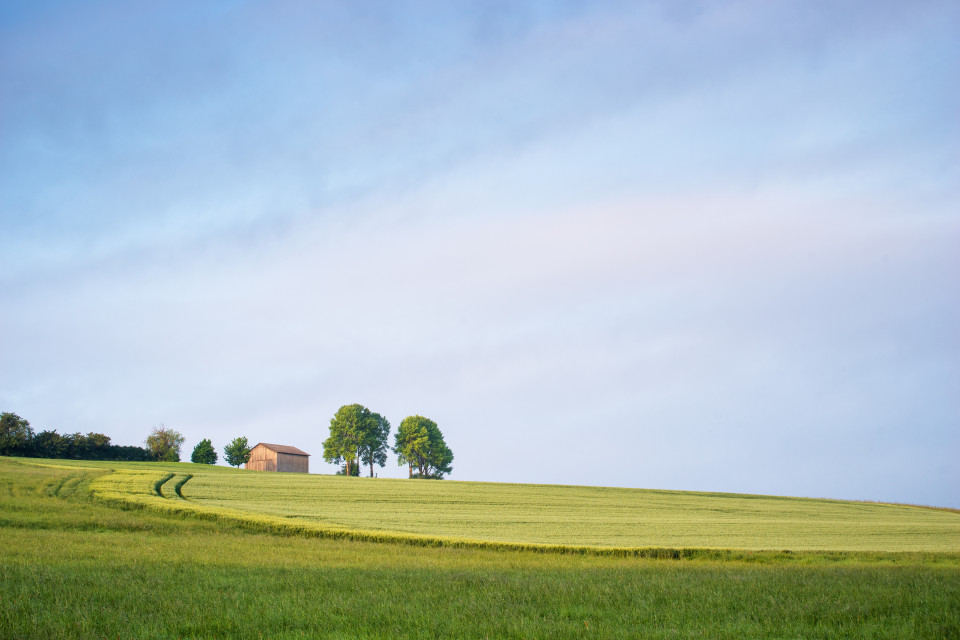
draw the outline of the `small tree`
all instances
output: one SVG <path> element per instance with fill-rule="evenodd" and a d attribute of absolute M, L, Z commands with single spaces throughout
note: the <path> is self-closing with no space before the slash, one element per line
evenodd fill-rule
<path fill-rule="evenodd" d="M 162 423 L 159 427 L 155 427 L 147 438 L 145 443 L 148 451 L 156 460 L 170 462 L 179 462 L 180 458 L 180 448 L 186 439 L 180 433 L 174 430 L 165 428 Z"/>
<path fill-rule="evenodd" d="M 192 453 L 191 460 L 194 463 L 199 463 L 211 465 L 217 463 L 218 455 L 214 449 L 210 439 L 203 439 L 197 444 Z"/>
<path fill-rule="evenodd" d="M 224 448 L 225 459 L 229 466 L 237 467 L 248 462 L 250 457 L 251 450 L 246 437 L 237 437 Z"/>

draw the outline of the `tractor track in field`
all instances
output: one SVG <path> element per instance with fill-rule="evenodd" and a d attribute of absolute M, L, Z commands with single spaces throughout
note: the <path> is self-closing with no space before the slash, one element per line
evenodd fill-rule
<path fill-rule="evenodd" d="M 171 499 L 174 497 L 163 494 L 163 489 L 164 485 L 180 474 L 172 473 L 168 473 L 154 483 L 154 491 L 157 496 L 167 499 Z M 183 474 L 181 478 L 174 484 L 174 493 L 178 499 L 186 500 L 182 493 L 182 488 L 188 481 L 194 477 L 193 474 Z"/>
<path fill-rule="evenodd" d="M 169 473 L 153 483 L 153 491 L 159 496 L 167 500 L 172 500 L 174 496 L 164 495 L 163 488 L 166 484 L 181 474 L 175 473 Z M 193 473 L 185 473 L 173 486 L 173 491 L 180 500 L 187 500 L 183 495 L 183 486 L 193 477 Z"/>
<path fill-rule="evenodd" d="M 182 493 L 182 489 L 185 484 L 192 478 L 193 478 L 193 474 L 186 474 L 183 478 L 178 481 L 174 486 L 174 490 L 177 496 L 181 499 L 186 500 Z"/>
<path fill-rule="evenodd" d="M 166 474 L 154 483 L 153 488 L 156 495 L 162 498 L 166 497 L 163 494 L 161 489 L 164 484 L 176 475 L 174 472 Z"/>

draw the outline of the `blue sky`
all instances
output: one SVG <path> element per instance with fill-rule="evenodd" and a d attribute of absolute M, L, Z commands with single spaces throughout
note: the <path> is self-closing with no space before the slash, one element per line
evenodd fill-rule
<path fill-rule="evenodd" d="M 118 444 L 138 444 L 161 422 L 186 435 L 185 456 L 202 437 L 221 449 L 233 437 L 295 445 L 311 453 L 314 472 L 332 472 L 320 455 L 330 419 L 339 405 L 360 402 L 397 424 L 408 414 L 434 418 L 455 454 L 453 479 L 607 485 L 899 501 L 960 507 L 960 8 L 955 2 L 731 2 L 164 2 L 37 2 L 0 8 L 0 352 L 0 410 L 17 412 L 39 429 L 106 433 Z M 403 476 L 393 458 L 380 475 Z"/>

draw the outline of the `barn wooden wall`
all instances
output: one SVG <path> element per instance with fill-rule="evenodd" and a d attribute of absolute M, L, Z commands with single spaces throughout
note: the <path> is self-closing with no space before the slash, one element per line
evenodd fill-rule
<path fill-rule="evenodd" d="M 309 456 L 279 453 L 262 446 L 252 448 L 250 458 L 244 468 L 252 470 L 309 473 Z"/>
<path fill-rule="evenodd" d="M 308 473 L 308 466 L 309 460 L 308 456 L 279 453 L 277 455 L 276 470 L 283 472 L 291 472 Z"/>
<path fill-rule="evenodd" d="M 250 458 L 244 467 L 247 469 L 265 471 L 277 471 L 277 453 L 262 446 L 256 446 L 251 452 Z"/>

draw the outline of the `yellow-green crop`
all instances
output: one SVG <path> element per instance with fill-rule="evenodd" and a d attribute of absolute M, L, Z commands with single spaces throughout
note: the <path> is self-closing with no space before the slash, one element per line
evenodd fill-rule
<path fill-rule="evenodd" d="M 381 541 L 518 548 L 595 550 L 602 552 L 660 549 L 718 549 L 758 551 L 960 553 L 960 513 L 919 507 L 815 499 L 593 487 L 383 479 L 241 471 L 197 465 L 157 465 L 130 463 L 92 482 L 93 493 L 102 500 L 145 505 L 158 509 L 242 522 L 269 530 Z"/>

